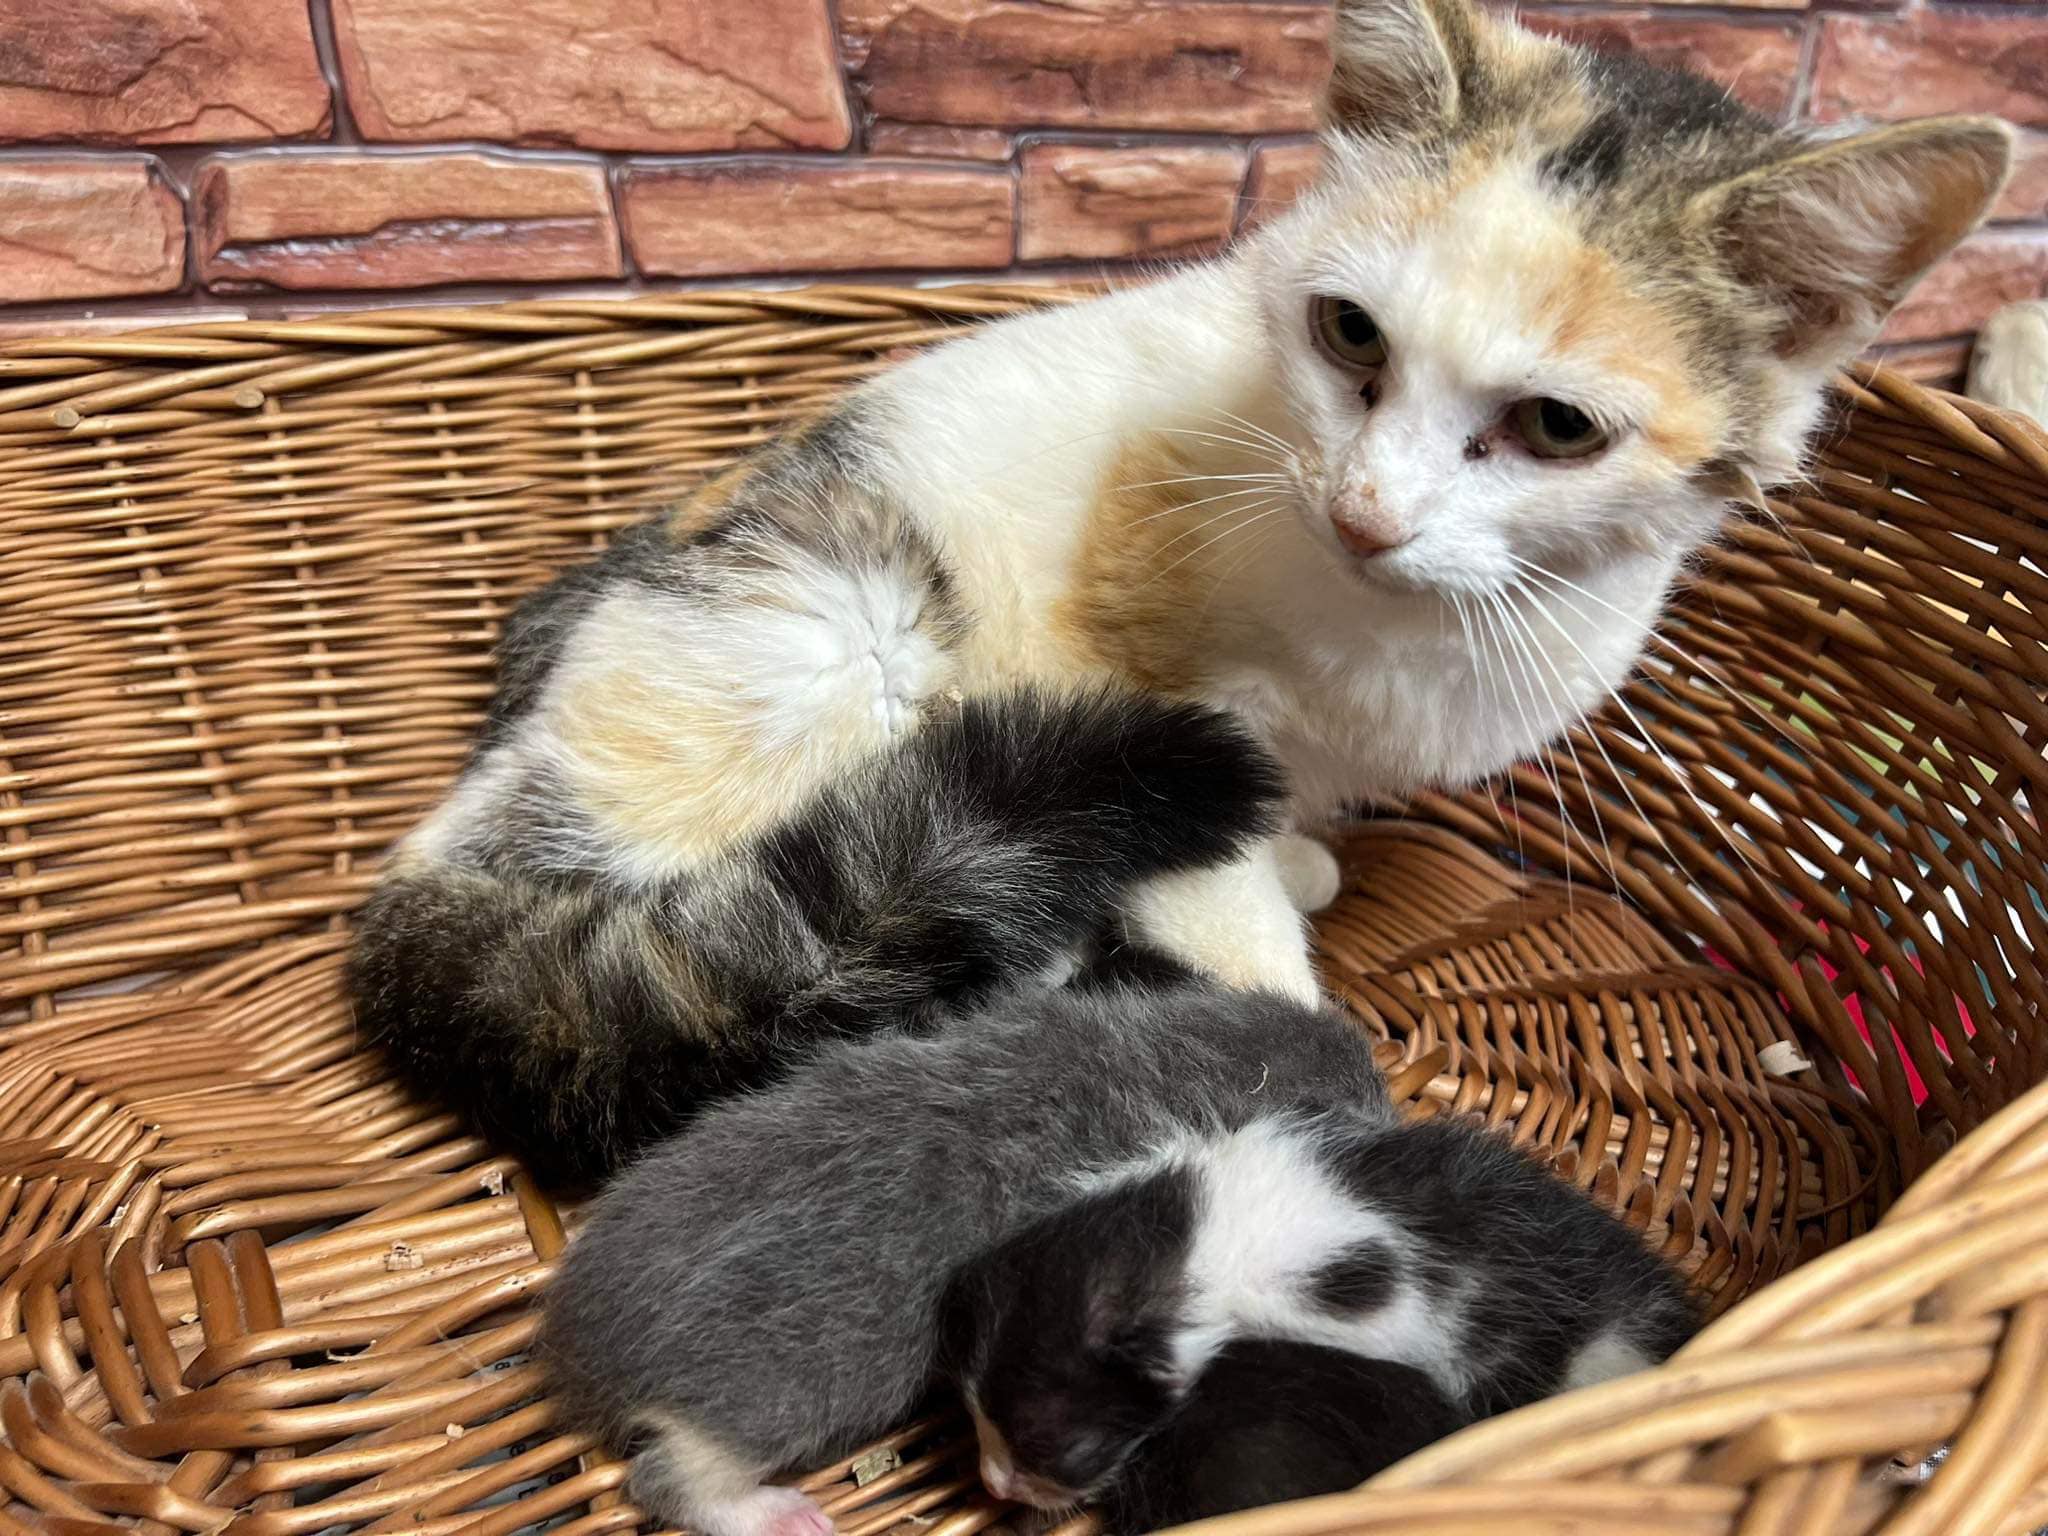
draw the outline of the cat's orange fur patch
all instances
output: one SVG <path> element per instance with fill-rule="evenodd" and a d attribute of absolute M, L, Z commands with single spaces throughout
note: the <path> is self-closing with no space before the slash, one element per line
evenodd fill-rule
<path fill-rule="evenodd" d="M 678 543 L 687 543 L 715 523 L 720 515 L 732 503 L 740 489 L 755 474 L 758 464 L 751 457 L 729 467 L 696 487 L 667 514 L 663 527 Z"/>
<path fill-rule="evenodd" d="M 1580 242 L 1555 263 L 1556 274 L 1539 302 L 1538 316 L 1551 327 L 1552 345 L 1558 352 L 1591 355 L 1604 370 L 1642 386 L 1657 403 L 1651 418 L 1641 426 L 1645 437 L 1660 454 L 1682 469 L 1691 469 L 1712 455 L 1721 424 L 1719 408 L 1698 390 L 1690 376 L 1684 342 L 1670 316 L 1634 290 L 1620 264 L 1600 247 Z"/>
<path fill-rule="evenodd" d="M 1224 626 L 1246 622 L 1219 612 L 1215 588 L 1239 557 L 1251 518 L 1267 512 L 1257 493 L 1226 482 L 1164 483 L 1190 476 L 1193 468 L 1185 454 L 1163 435 L 1135 439 L 1112 462 L 1085 519 L 1065 596 L 1054 606 L 1048 620 L 1061 648 L 1083 672 L 1113 675 L 1157 692 L 1183 692 L 1199 681 L 1197 661 L 1233 650 Z"/>

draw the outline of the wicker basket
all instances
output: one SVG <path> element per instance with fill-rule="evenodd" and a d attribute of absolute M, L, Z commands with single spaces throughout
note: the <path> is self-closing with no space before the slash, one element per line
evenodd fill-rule
<path fill-rule="evenodd" d="M 1051 296 L 1044 289 L 832 289 L 224 325 L 0 348 L 0 820 L 7 846 L 0 1026 L 0 1531 L 507 1532 L 548 1520 L 575 1536 L 639 1526 L 619 1466 L 555 1410 L 525 1353 L 565 1216 L 449 1116 L 402 1093 L 354 1040 L 338 967 L 376 856 L 446 785 L 492 685 L 488 648 L 507 604 L 687 479 L 719 466 L 904 348 Z M 1363 822 L 1347 836 L 1348 894 L 1320 925 L 1324 974 L 1376 1032 L 1397 1095 L 1417 1113 L 1475 1112 L 1540 1151 L 1690 1266 L 1719 1320 L 1668 1368 L 1476 1427 L 1348 1494 L 1223 1521 L 1231 1536 L 1332 1532 L 2017 1533 L 2048 1522 L 2048 1102 L 2043 982 L 2048 635 L 2048 441 L 2020 421 L 1864 371 L 1812 487 L 1735 526 L 1702 567 L 1621 709 L 1499 785 Z M 1003 1518 L 978 1492 L 958 1423 L 940 1417 L 811 1478 L 847 1536 L 967 1536 Z M 1919 1486 L 1873 1475 L 1947 1443 L 1947 1465 Z"/>

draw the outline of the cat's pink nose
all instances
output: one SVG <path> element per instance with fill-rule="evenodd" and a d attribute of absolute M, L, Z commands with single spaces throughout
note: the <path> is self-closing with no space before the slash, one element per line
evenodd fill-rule
<path fill-rule="evenodd" d="M 1361 527 L 1338 518 L 1333 520 L 1333 525 L 1340 541 L 1350 552 L 1363 558 L 1372 558 L 1388 552 L 1409 542 L 1413 536 L 1405 532 L 1396 534 L 1375 528 Z"/>
<path fill-rule="evenodd" d="M 1347 487 L 1337 495 L 1330 508 L 1332 525 L 1341 543 L 1353 554 L 1366 559 L 1378 556 L 1409 542 L 1414 533 L 1383 506 L 1369 486 L 1355 485 Z"/>

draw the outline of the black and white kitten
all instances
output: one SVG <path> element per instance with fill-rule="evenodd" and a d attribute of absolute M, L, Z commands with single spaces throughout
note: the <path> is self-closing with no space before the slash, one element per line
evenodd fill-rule
<path fill-rule="evenodd" d="M 943 1359 L 970 1406 L 982 1445 L 982 1477 L 993 1492 L 1051 1509 L 1099 1496 L 1234 1339 L 1251 1337 L 1315 1343 L 1422 1371 L 1460 1416 L 1478 1418 L 1657 1364 L 1691 1335 L 1695 1315 L 1679 1279 L 1620 1221 L 1477 1125 L 1442 1118 L 1409 1125 L 1278 1105 L 1259 1119 L 1167 1142 L 962 1267 L 945 1298 Z"/>
<path fill-rule="evenodd" d="M 633 1495 L 653 1516 L 715 1536 L 823 1536 L 828 1523 L 808 1500 L 763 1478 L 840 1455 L 907 1416 L 943 1374 L 941 1335 L 981 1422 L 989 1464 L 1092 1495 L 1174 1414 L 1203 1368 L 1237 1337 L 1275 1335 L 1422 1366 L 1457 1405 L 1520 1399 L 1656 1357 L 1678 1326 L 1637 1325 L 1684 1315 L 1676 1284 L 1621 1226 L 1477 1131 L 1446 1125 L 1399 1131 L 1366 1040 L 1336 1012 L 1184 982 L 1139 990 L 1097 981 L 1092 970 L 1073 989 L 1000 1002 L 921 1037 L 892 1035 L 830 1047 L 774 1085 L 715 1107 L 620 1176 L 569 1250 L 549 1300 L 546 1344 L 571 1412 L 635 1455 Z M 1563 1253 L 1594 1255 L 1599 1274 L 1498 1258 L 1535 1225 L 1548 1226 Z M 1143 952 L 1110 957 L 1111 970 L 1144 972 Z"/>

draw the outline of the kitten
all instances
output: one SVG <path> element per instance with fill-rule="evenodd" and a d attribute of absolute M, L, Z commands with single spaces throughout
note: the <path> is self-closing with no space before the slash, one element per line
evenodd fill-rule
<path fill-rule="evenodd" d="M 1978 222 L 2006 176 L 2012 134 L 1995 120 L 1946 117 L 1852 133 L 1780 128 L 1705 81 L 1537 37 L 1462 0 L 1338 0 L 1324 172 L 1310 195 L 1220 258 L 1146 287 L 985 327 L 887 373 L 532 600 L 507 630 L 492 721 L 452 795 L 402 847 L 367 918 L 357 1005 L 366 1030 L 428 1089 L 455 1088 L 498 1126 L 600 1143 L 577 1154 L 598 1167 L 691 1108 L 815 1046 L 819 1030 L 786 1026 L 776 1005 L 831 972 L 830 941 L 775 913 L 756 949 L 730 915 L 670 924 L 665 916 L 777 880 L 757 867 L 792 825 L 885 849 L 901 834 L 905 796 L 871 786 L 962 696 L 1107 683 L 1229 710 L 1278 756 L 1301 825 L 1344 803 L 1475 781 L 1550 741 L 1628 673 L 1676 575 L 1737 496 L 1797 473 L 1828 379 L 1923 272 Z M 1220 858 L 1147 871 L 1103 840 L 1134 888 L 1116 901 L 1135 935 L 1228 983 L 1316 995 L 1299 913 L 1335 891 L 1328 852 L 1277 831 Z M 972 868 L 1007 865 L 1017 829 L 987 817 L 972 866 L 923 889 L 924 858 L 876 862 L 861 897 L 917 929 L 1008 898 L 972 889 Z M 1024 881 L 1048 911 L 1088 926 L 1103 890 L 1055 859 Z M 921 997 L 914 956 L 889 962 L 876 997 L 853 974 L 837 1006 L 865 1018 Z M 1027 781 L 1068 754 L 1101 756 L 1086 712 L 1045 727 L 1060 742 L 1019 768 Z M 916 768 L 899 770 L 940 808 L 976 791 Z"/>
<path fill-rule="evenodd" d="M 1325 1346 L 1264 1338 L 1235 1339 L 1208 1363 L 1167 1423 L 1143 1441 L 1101 1497 L 1108 1530 L 1135 1536 L 1250 1508 L 1343 1491 L 1471 1422 L 1422 1370 Z"/>
<path fill-rule="evenodd" d="M 1377 1125 L 1392 1117 L 1367 1041 L 1342 1017 L 1275 997 L 1184 985 L 1144 991 L 1095 982 L 997 1004 L 927 1034 L 828 1045 L 774 1086 L 721 1103 L 631 1165 L 605 1193 L 567 1251 L 548 1298 L 543 1346 L 569 1414 L 622 1448 L 637 1442 L 632 1496 L 658 1520 L 717 1536 L 797 1536 L 826 1528 L 808 1499 L 760 1481 L 774 1470 L 823 1462 L 894 1426 L 918 1405 L 934 1379 L 940 1299 L 950 1271 L 1013 1229 L 1071 1199 L 1077 1173 L 1122 1164 L 1174 1138 L 1248 1125 L 1288 1105 Z"/>
<path fill-rule="evenodd" d="M 1097 1497 L 1175 1414 L 1206 1367 L 1240 1337 L 1310 1342 L 1417 1369 L 1446 1403 L 1467 1421 L 1657 1364 L 1691 1336 L 1696 1317 L 1679 1279 L 1623 1224 L 1488 1132 L 1461 1120 L 1406 1125 L 1286 1108 L 1246 1124 L 1185 1137 L 1102 1179 L 1091 1193 L 1019 1230 L 957 1271 L 942 1306 L 942 1356 L 968 1402 L 982 1445 L 982 1477 L 992 1492 L 1051 1509 Z"/>

